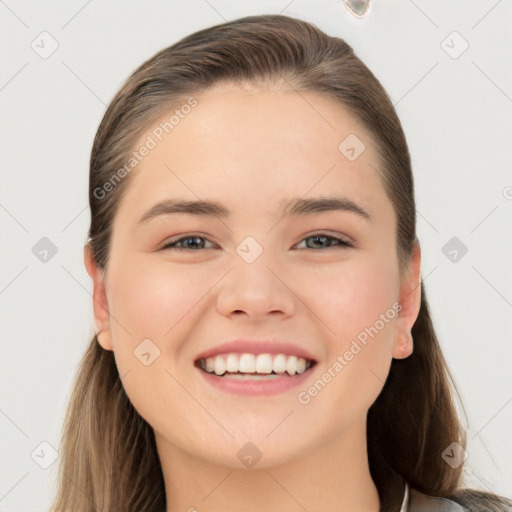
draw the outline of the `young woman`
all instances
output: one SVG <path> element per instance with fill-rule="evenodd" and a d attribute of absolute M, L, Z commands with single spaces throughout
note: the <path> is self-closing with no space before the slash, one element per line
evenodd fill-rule
<path fill-rule="evenodd" d="M 52 512 L 231 511 L 416 511 L 509 510 L 510 499 L 462 487 L 465 434 L 455 408 L 456 392 L 435 334 L 420 273 L 421 255 L 415 228 L 415 201 L 409 152 L 398 116 L 380 83 L 343 40 L 328 36 L 310 23 L 280 15 L 246 17 L 194 33 L 155 55 L 134 72 L 109 105 L 95 138 L 91 156 L 89 192 L 91 223 L 83 260 L 94 284 L 93 305 L 98 330 L 83 358 L 70 401 L 61 444 L 59 486 Z"/>

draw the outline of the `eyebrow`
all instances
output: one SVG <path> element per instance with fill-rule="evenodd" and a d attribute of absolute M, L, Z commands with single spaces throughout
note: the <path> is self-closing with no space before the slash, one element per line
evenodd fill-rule
<path fill-rule="evenodd" d="M 347 198 L 339 197 L 320 197 L 316 198 L 293 198 L 284 209 L 282 213 L 283 217 L 292 217 L 319 214 L 324 212 L 333 211 L 344 211 L 351 212 L 368 221 L 372 222 L 373 220 L 370 214 L 363 208 Z M 219 203 L 211 201 L 189 201 L 169 199 L 155 205 L 142 215 L 138 222 L 139 225 L 147 223 L 150 220 L 163 215 L 180 214 L 187 214 L 201 216 L 213 216 L 221 218 L 228 218 L 231 214 L 230 210 L 223 205 Z"/>

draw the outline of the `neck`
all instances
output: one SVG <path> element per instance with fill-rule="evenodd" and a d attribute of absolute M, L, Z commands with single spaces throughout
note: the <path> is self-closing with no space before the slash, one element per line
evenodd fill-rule
<path fill-rule="evenodd" d="M 165 483 L 167 512 L 190 511 L 204 512 L 213 511 L 233 512 L 243 510 L 247 512 L 268 512 L 278 510 L 284 512 L 301 512 L 320 509 L 325 512 L 379 512 L 380 505 L 377 489 L 370 475 L 366 443 L 366 423 L 344 430 L 342 435 L 326 441 L 320 446 L 313 447 L 309 452 L 279 464 L 265 464 L 264 457 L 250 469 L 214 464 L 182 450 L 155 432 L 155 437 Z M 234 454 L 239 449 L 233 448 Z"/>

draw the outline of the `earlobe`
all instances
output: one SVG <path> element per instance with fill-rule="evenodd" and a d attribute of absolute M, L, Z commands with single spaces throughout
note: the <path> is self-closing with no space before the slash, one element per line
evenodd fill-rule
<path fill-rule="evenodd" d="M 394 347 L 393 352 L 393 359 L 404 359 L 408 357 L 413 353 L 414 346 L 412 334 L 409 330 L 409 332 L 404 334 L 398 334 L 398 340 Z"/>
<path fill-rule="evenodd" d="M 98 341 L 105 350 L 113 350 L 112 345 L 112 338 L 110 328 L 110 317 L 106 293 L 104 278 L 94 258 L 89 244 L 84 246 L 84 262 L 87 272 L 93 281 L 93 309 L 96 326 L 98 331 L 97 336 Z"/>
<path fill-rule="evenodd" d="M 112 351 L 113 349 L 111 333 L 110 329 L 107 330 L 98 332 L 96 336 L 98 341 L 98 342 L 103 349 L 106 350 Z"/>

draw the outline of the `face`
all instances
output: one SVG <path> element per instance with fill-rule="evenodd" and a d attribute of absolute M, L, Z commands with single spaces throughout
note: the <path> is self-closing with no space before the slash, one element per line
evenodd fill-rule
<path fill-rule="evenodd" d="M 381 180 L 376 149 L 369 132 L 340 104 L 319 95 L 285 91 L 250 91 L 226 83 L 197 97 L 198 105 L 159 141 L 152 130 L 171 115 L 167 113 L 142 136 L 139 148 L 150 135 L 157 143 L 130 174 L 130 181 L 114 219 L 107 272 L 102 280 L 86 248 L 86 266 L 95 283 L 95 313 L 103 349 L 113 350 L 123 385 L 136 410 L 154 429 L 159 447 L 186 453 L 212 463 L 240 468 L 238 451 L 250 441 L 264 455 L 258 467 L 270 467 L 334 445 L 344 432 L 364 427 L 367 411 L 382 389 L 393 357 L 406 358 L 413 349 L 407 336 L 419 309 L 419 253 L 415 253 L 408 275 L 399 276 L 396 248 L 396 217 Z M 249 364 L 237 368 L 253 374 L 251 355 L 271 354 L 259 359 L 258 371 L 278 367 L 277 375 L 258 380 L 216 376 L 223 363 L 212 359 L 213 374 L 200 368 L 200 356 L 215 353 L 226 363 L 231 352 Z M 167 201 L 200 201 L 221 207 L 213 212 L 168 211 L 146 215 L 155 205 Z M 292 377 L 279 368 L 287 364 L 291 374 L 305 369 L 294 365 L 293 355 L 305 355 L 308 369 Z M 310 207 L 290 213 L 299 200 Z M 215 349 L 230 340 L 235 343 L 227 349 Z"/>

